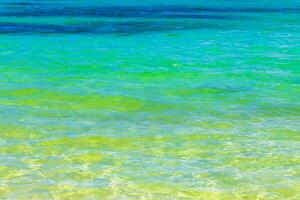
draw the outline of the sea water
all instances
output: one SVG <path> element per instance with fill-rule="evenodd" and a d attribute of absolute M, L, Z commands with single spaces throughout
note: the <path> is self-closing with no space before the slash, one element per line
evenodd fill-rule
<path fill-rule="evenodd" d="M 150 0 L 144 1 L 72 0 L 66 1 L 0 0 L 0 198 L 12 200 L 42 199 L 73 200 L 104 199 L 125 200 L 138 199 L 173 200 L 177 199 L 222 200 L 296 200 L 300 198 L 300 2 L 296 0 L 233 1 L 229 0 L 193 1 Z"/>

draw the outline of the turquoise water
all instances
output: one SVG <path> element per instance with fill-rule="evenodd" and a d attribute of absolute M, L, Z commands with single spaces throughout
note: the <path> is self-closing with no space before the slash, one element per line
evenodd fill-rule
<path fill-rule="evenodd" d="M 195 1 L 148 0 L 141 2 L 128 0 L 124 1 L 16 1 L 0 0 L 0 199 L 18 200 L 37 199 L 74 200 L 89 199 L 112 199 L 116 200 L 137 199 L 173 200 L 177 199 L 222 200 L 300 200 L 300 5 L 300 1 L 231 1 L 227 0 Z"/>

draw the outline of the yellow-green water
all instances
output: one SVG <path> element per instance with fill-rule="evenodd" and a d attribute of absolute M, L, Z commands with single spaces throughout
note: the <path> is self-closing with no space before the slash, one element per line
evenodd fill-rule
<path fill-rule="evenodd" d="M 0 199 L 17 200 L 78 200 L 105 199 L 120 200 L 189 200 L 300 200 L 300 2 L 291 0 L 283 1 L 231 1 L 227 0 L 199 1 L 121 1 L 16 1 L 0 0 Z"/>

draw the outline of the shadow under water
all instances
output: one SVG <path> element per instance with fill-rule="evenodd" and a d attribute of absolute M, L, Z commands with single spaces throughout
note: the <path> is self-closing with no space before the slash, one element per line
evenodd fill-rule
<path fill-rule="evenodd" d="M 252 19 L 247 13 L 299 13 L 300 9 L 296 7 L 294 8 L 237 8 L 215 7 L 198 7 L 176 6 L 84 6 L 70 6 L 62 2 L 48 3 L 50 2 L 6 2 L 0 3 L 2 7 L 0 10 L 0 34 L 25 34 L 55 33 L 58 34 L 92 33 L 103 34 L 107 33 L 114 34 L 121 34 L 129 35 L 147 32 L 159 32 L 179 30 L 218 29 L 226 29 L 231 27 L 235 22 L 244 21 L 248 21 Z M 98 20 L 102 22 L 94 22 L 71 24 L 60 23 L 58 24 L 47 24 L 40 22 L 38 18 L 36 23 L 24 23 L 17 19 L 26 17 L 35 18 L 39 17 L 48 18 L 58 17 L 71 18 L 75 17 Z M 113 19 L 108 21 L 102 19 Z M 6 19 L 13 19 L 12 21 Z"/>
<path fill-rule="evenodd" d="M 145 22 L 141 21 L 133 21 L 123 22 L 114 21 L 110 22 L 93 22 L 89 23 L 69 24 L 58 24 L 26 23 L 0 22 L 0 34 L 113 34 L 130 35 L 148 32 L 165 32 L 178 30 L 182 30 L 221 29 L 226 29 L 227 27 L 223 25 L 219 24 L 212 24 L 200 22 L 189 22 L 185 23 L 175 22 L 167 22 L 149 21 Z"/>

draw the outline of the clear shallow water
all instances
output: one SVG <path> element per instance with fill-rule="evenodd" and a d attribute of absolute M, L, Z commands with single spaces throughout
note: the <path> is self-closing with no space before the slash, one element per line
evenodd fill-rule
<path fill-rule="evenodd" d="M 296 1 L 207 1 L 144 1 L 140 3 L 133 1 L 30 1 L 1 1 L 0 8 L 0 195 L 1 199 L 188 199 L 220 200 L 233 199 L 300 199 L 300 181 L 300 103 L 300 4 Z"/>

